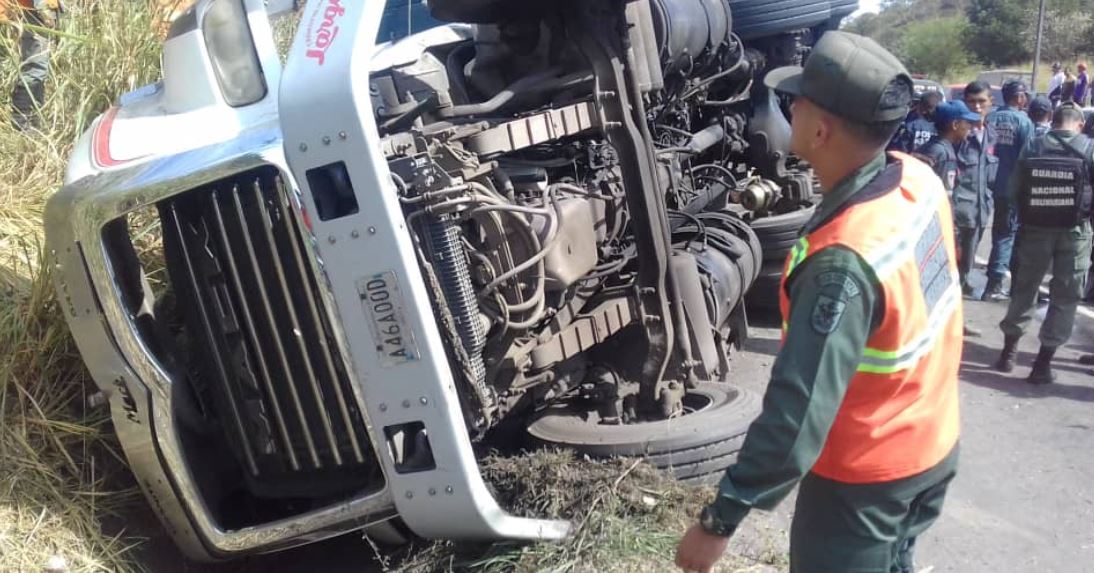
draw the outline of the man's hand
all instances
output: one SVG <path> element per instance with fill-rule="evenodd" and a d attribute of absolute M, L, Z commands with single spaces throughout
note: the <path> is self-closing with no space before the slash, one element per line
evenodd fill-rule
<path fill-rule="evenodd" d="M 725 552 L 730 538 L 707 533 L 700 525 L 696 524 L 689 528 L 679 543 L 675 558 L 675 564 L 684 571 L 688 572 L 709 573 Z"/>

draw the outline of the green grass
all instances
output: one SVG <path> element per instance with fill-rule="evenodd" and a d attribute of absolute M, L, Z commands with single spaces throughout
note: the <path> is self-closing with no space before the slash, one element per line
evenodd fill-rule
<path fill-rule="evenodd" d="M 24 134 L 11 128 L 9 95 L 18 75 L 17 41 L 20 30 L 18 22 L 0 24 L 0 189 L 0 571 L 41 571 L 48 565 L 65 564 L 69 571 L 116 571 L 134 568 L 129 559 L 136 538 L 103 530 L 102 523 L 138 499 L 113 438 L 106 411 L 88 409 L 86 398 L 96 390 L 82 364 L 53 295 L 49 267 L 43 264 L 42 215 L 47 196 L 61 185 L 66 159 L 77 137 L 120 93 L 157 79 L 160 47 L 152 29 L 152 15 L 145 2 L 125 0 L 71 0 L 51 43 L 52 77 L 40 113 L 40 130 Z"/>

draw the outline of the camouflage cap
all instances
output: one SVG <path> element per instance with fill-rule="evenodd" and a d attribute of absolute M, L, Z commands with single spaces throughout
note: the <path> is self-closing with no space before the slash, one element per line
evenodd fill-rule
<path fill-rule="evenodd" d="M 803 97 L 838 117 L 857 123 L 870 124 L 899 120 L 906 116 L 912 95 L 912 81 L 906 69 L 898 59 L 871 39 L 846 32 L 831 31 L 824 34 L 816 44 L 803 67 L 793 66 L 777 68 L 766 75 L 764 84 L 777 91 Z M 893 83 L 906 85 L 907 93 L 900 89 L 892 90 Z"/>

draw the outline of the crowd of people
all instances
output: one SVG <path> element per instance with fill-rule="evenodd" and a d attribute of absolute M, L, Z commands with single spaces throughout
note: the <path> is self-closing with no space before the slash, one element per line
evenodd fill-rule
<path fill-rule="evenodd" d="M 1054 62 L 1051 69 L 1053 74 L 1048 87 L 1048 97 L 1055 107 L 1061 103 L 1074 103 L 1080 106 L 1086 106 L 1091 95 L 1091 88 L 1085 62 L 1079 62 L 1076 66 L 1077 73 L 1073 73 L 1070 67 L 1063 67 L 1060 62 Z"/>
<path fill-rule="evenodd" d="M 1085 63 L 1078 64 L 1078 78 L 1065 69 L 1054 77 L 1049 96 L 1030 97 L 1029 87 L 1020 81 L 1007 81 L 1002 87 L 1003 107 L 993 110 L 990 85 L 974 81 L 965 87 L 962 100 L 941 103 L 940 95 L 925 94 L 915 106 L 889 148 L 911 153 L 931 165 L 951 196 L 957 238 L 959 275 L 964 296 L 985 301 L 1010 301 L 1000 327 L 1006 340 L 995 368 L 1002 372 L 1013 372 L 1018 343 L 1043 296 L 1040 285 L 1050 271 L 1047 315 L 1040 332 L 1041 347 L 1027 380 L 1037 385 L 1054 381 L 1051 362 L 1057 348 L 1069 340 L 1080 300 L 1094 301 L 1091 265 L 1091 186 L 1094 181 L 1094 141 L 1081 134 L 1086 120 L 1079 105 L 1090 93 Z M 986 268 L 987 284 L 979 293 L 969 279 L 978 245 L 990 226 L 992 248 Z M 966 327 L 965 335 L 980 335 L 975 329 Z M 1010 292 L 1004 287 L 1010 277 Z M 1094 364 L 1094 356 L 1083 360 Z"/>

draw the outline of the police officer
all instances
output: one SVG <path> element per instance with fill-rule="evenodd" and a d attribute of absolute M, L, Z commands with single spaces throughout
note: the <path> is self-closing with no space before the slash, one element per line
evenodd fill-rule
<path fill-rule="evenodd" d="M 1028 109 L 1028 114 L 1033 125 L 1034 129 L 1031 140 L 1042 136 L 1050 132 L 1053 106 L 1051 102 L 1046 96 L 1038 96 L 1030 102 Z"/>
<path fill-rule="evenodd" d="M 958 147 L 963 144 L 970 135 L 974 127 L 981 119 L 979 114 L 973 112 L 961 101 L 952 101 L 940 105 L 935 111 L 936 127 L 939 133 L 913 155 L 928 164 L 942 181 L 947 193 L 952 197 L 959 171 L 957 152 Z M 964 337 L 977 337 L 982 335 L 981 331 L 966 324 L 963 330 Z"/>
<path fill-rule="evenodd" d="M 994 155 L 995 135 L 992 126 L 978 123 L 957 150 L 959 168 L 957 181 L 952 196 L 955 227 L 957 227 L 958 265 L 963 294 L 972 297 L 974 288 L 968 279 L 974 263 L 976 251 L 988 222 L 991 211 L 990 187 L 993 183 L 998 161 Z M 980 115 L 982 120 L 989 114 L 992 105 L 990 87 L 984 83 L 975 81 L 968 84 L 964 91 L 964 102 L 970 110 Z"/>
<path fill-rule="evenodd" d="M 1020 205 L 1020 224 L 1017 256 L 1018 266 L 1013 279 L 1012 298 L 1005 317 L 999 325 L 1006 339 L 995 368 L 1003 372 L 1013 372 L 1018 343 L 1032 318 L 1040 284 L 1051 267 L 1050 302 L 1046 317 L 1040 329 L 1041 346 L 1027 381 L 1033 384 L 1047 384 L 1055 380 L 1050 364 L 1057 348 L 1068 341 L 1072 332 L 1077 306 L 1084 290 L 1090 264 L 1092 203 L 1094 197 L 1094 141 L 1080 134 L 1084 120 L 1082 110 L 1073 104 L 1061 104 L 1054 113 L 1051 132 L 1041 138 L 1035 139 L 1019 158 L 1011 184 Z"/>
<path fill-rule="evenodd" d="M 785 328 L 783 345 L 775 361 L 762 413 L 750 429 L 736 464 L 727 470 L 716 497 L 679 543 L 675 563 L 686 571 L 710 571 L 727 546 L 729 537 L 752 508 L 772 509 L 800 482 L 791 536 L 792 572 L 914 571 L 911 557 L 915 540 L 939 515 L 947 487 L 956 472 L 958 429 L 957 374 L 962 346 L 960 297 L 950 207 L 940 180 L 922 162 L 903 154 L 884 155 L 884 149 L 903 118 L 911 95 L 911 80 L 899 61 L 870 39 L 841 32 L 828 32 L 820 39 L 803 67 L 780 68 L 769 73 L 764 81 L 774 89 L 793 96 L 791 150 L 813 166 L 825 195 L 786 262 L 779 294 Z"/>
<path fill-rule="evenodd" d="M 1007 295 L 1003 288 L 1003 282 L 1010 268 L 1013 247 L 1018 221 L 1014 198 L 1008 194 L 1008 182 L 1014 163 L 1033 135 L 1033 124 L 1024 110 L 1028 103 L 1028 89 L 1022 81 L 1010 80 L 1001 87 L 1005 106 L 988 114 L 986 122 L 996 133 L 995 155 L 998 159 L 997 173 L 991 186 L 993 201 L 992 248 L 987 269 L 988 280 L 981 300 L 1006 301 Z"/>
<path fill-rule="evenodd" d="M 957 181 L 958 169 L 957 149 L 969 136 L 973 128 L 980 120 L 979 114 L 974 113 L 961 101 L 954 101 L 941 104 L 935 109 L 935 122 L 937 133 L 932 139 L 918 149 L 914 155 L 929 165 L 941 180 L 948 194 L 952 195 Z"/>
<path fill-rule="evenodd" d="M 891 150 L 911 153 L 928 142 L 937 132 L 934 119 L 934 113 L 941 100 L 941 93 L 933 91 L 929 91 L 922 94 L 898 132 L 889 148 Z"/>

